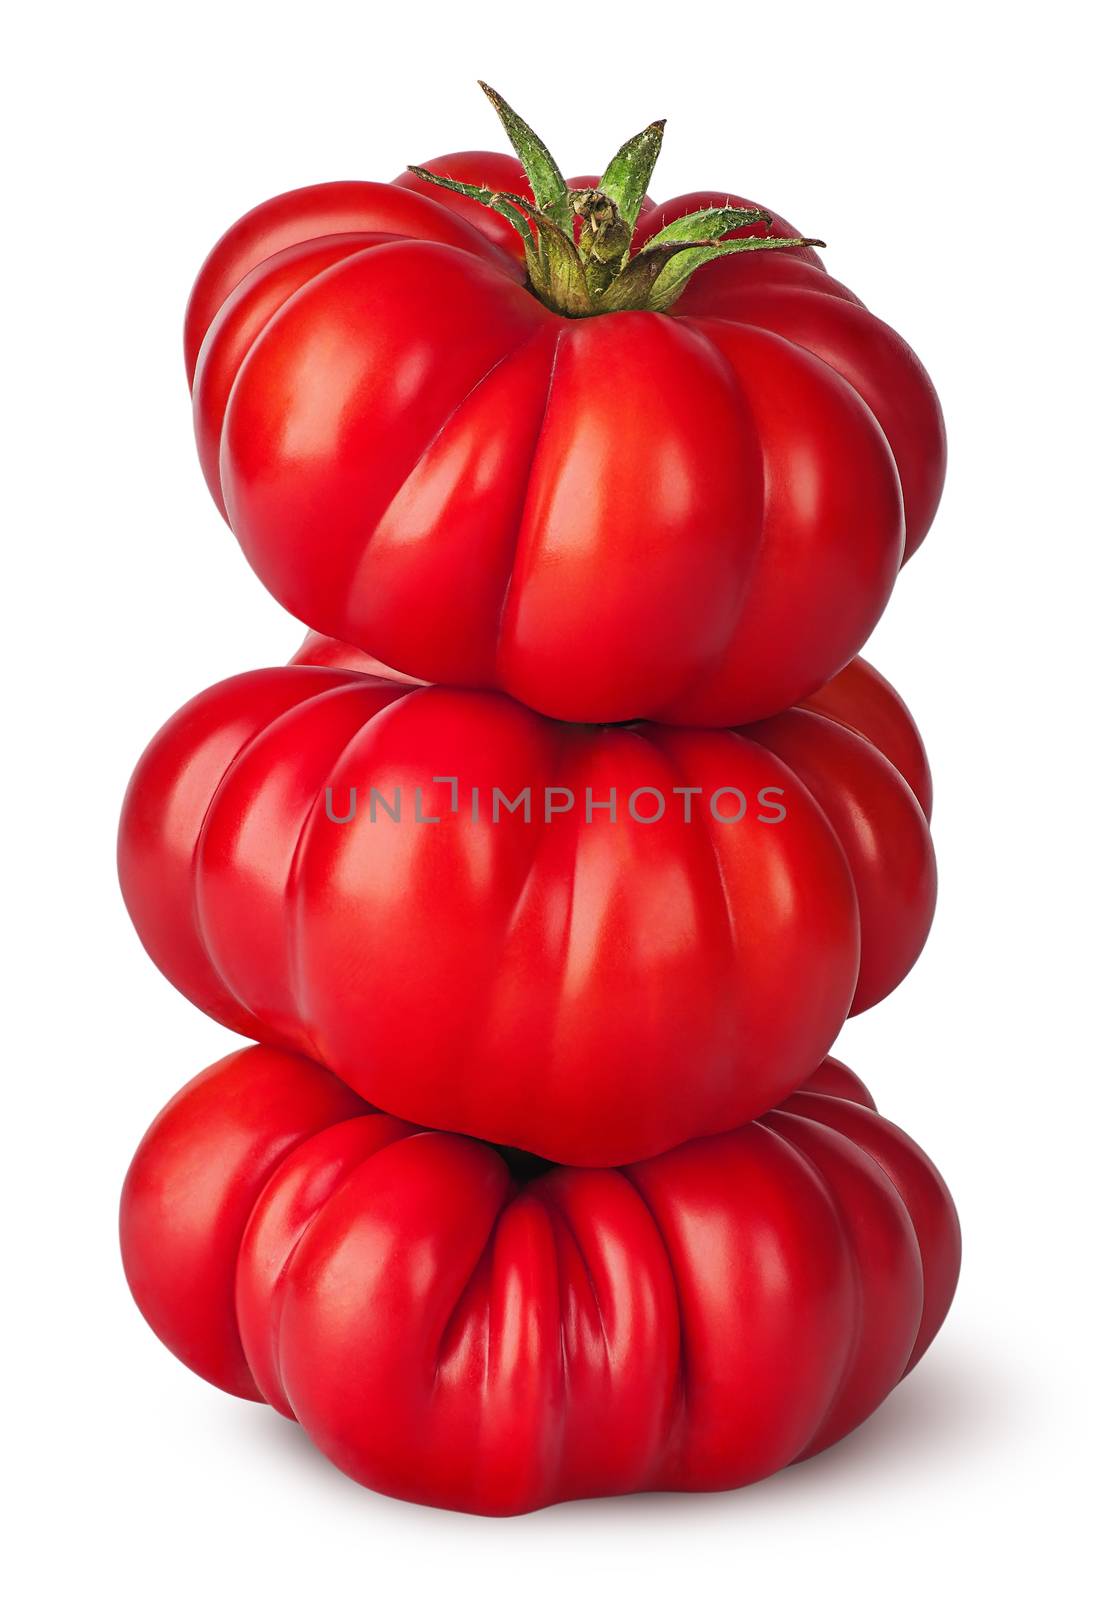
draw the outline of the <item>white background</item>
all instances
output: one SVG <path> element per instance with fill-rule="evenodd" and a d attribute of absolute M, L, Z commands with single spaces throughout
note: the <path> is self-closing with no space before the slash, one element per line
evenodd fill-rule
<path fill-rule="evenodd" d="M 1082 1595 L 1096 1520 L 1087 1498 L 1098 1439 L 1099 889 L 1100 196 L 1087 110 L 1098 99 L 1084 8 L 875 3 L 570 7 L 311 3 L 129 5 L 25 6 L 6 54 L 2 400 L 5 412 L 5 1013 L 5 1445 L 19 1595 L 511 1595 L 708 1592 L 875 1596 L 1034 1588 Z M 360 1490 L 321 1460 L 290 1423 L 208 1388 L 162 1350 L 128 1299 L 114 1241 L 116 1194 L 134 1143 L 169 1093 L 235 1041 L 183 1002 L 139 951 L 114 884 L 113 831 L 126 776 L 147 738 L 187 696 L 232 671 L 286 659 L 301 634 L 255 581 L 205 493 L 194 456 L 178 336 L 184 300 L 203 253 L 238 213 L 275 191 L 330 177 L 392 177 L 408 160 L 503 141 L 475 77 L 496 84 L 551 142 L 567 172 L 598 168 L 623 138 L 659 114 L 670 118 L 655 194 L 732 186 L 829 240 L 828 266 L 913 342 L 941 390 L 952 465 L 941 513 L 866 653 L 903 691 L 925 732 L 934 768 L 942 898 L 928 951 L 899 994 L 846 1029 L 837 1051 L 941 1164 L 962 1211 L 966 1260 L 957 1305 L 926 1361 L 868 1425 L 823 1457 L 737 1495 L 585 1504 L 499 1524 L 401 1505 Z"/>

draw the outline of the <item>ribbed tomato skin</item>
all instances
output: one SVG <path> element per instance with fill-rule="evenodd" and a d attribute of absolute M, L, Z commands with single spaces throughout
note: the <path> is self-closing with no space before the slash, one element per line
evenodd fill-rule
<path fill-rule="evenodd" d="M 858 652 L 885 606 L 901 564 L 927 533 L 946 472 L 944 431 L 936 394 L 913 352 L 805 249 L 732 256 L 702 267 L 669 314 L 634 311 L 570 320 L 549 310 L 526 289 L 517 238 L 502 217 L 407 175 L 396 183 L 327 183 L 280 196 L 249 212 L 215 247 L 196 280 L 184 339 L 200 457 L 210 489 L 262 581 L 300 619 L 411 674 L 437 683 L 500 689 L 547 715 L 573 721 L 651 720 L 716 727 L 773 715 L 813 692 Z M 513 159 L 468 151 L 429 164 L 467 180 L 524 187 Z M 734 198 L 702 192 L 643 209 L 637 243 L 684 212 Z"/>
<path fill-rule="evenodd" d="M 357 1104 L 329 1073 L 303 1058 L 252 1046 L 206 1069 L 169 1104 L 143 1139 L 126 1178 L 120 1215 L 123 1260 L 138 1306 L 167 1346 L 210 1382 L 294 1416 L 341 1470 L 375 1490 L 417 1502 L 488 1515 L 518 1514 L 558 1500 L 650 1490 L 715 1490 L 741 1486 L 826 1447 L 863 1421 L 922 1355 L 945 1317 L 957 1280 L 961 1244 L 953 1203 L 937 1170 L 905 1134 L 877 1114 L 865 1088 L 830 1059 L 782 1106 L 747 1126 L 617 1170 L 552 1167 L 533 1173 L 485 1143 L 417 1128 Z"/>
<path fill-rule="evenodd" d="M 243 1035 L 313 1055 L 376 1106 L 410 1121 L 528 1149 L 554 1160 L 598 1167 L 637 1159 L 754 1118 L 802 1082 L 828 1049 L 848 1013 L 875 1003 L 902 979 L 923 946 L 934 910 L 935 870 L 929 827 L 917 796 L 926 766 L 913 724 L 889 687 L 860 663 L 847 670 L 862 683 L 835 716 L 803 707 L 738 732 L 662 727 L 582 727 L 550 721 L 495 693 L 415 686 L 337 667 L 291 666 L 244 674 L 202 693 L 168 722 L 139 761 L 124 803 L 119 842 L 120 880 L 131 917 L 154 962 L 196 1004 Z M 894 762 L 858 729 L 873 701 Z M 491 810 L 495 790 L 509 802 L 528 791 L 531 810 Z"/>

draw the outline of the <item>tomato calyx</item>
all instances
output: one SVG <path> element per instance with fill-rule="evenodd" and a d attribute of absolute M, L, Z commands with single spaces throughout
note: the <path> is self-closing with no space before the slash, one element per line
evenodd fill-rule
<path fill-rule="evenodd" d="M 657 232 L 633 255 L 631 245 L 637 219 L 662 143 L 665 120 L 655 121 L 621 146 L 608 165 L 596 189 L 570 190 L 547 146 L 494 89 L 481 82 L 525 171 L 533 198 L 457 181 L 412 165 L 408 170 L 424 181 L 474 199 L 508 219 L 523 241 L 530 288 L 550 309 L 566 317 L 584 317 L 624 310 L 669 311 L 698 267 L 728 254 L 824 245 L 822 240 L 771 236 L 726 238 L 731 231 L 757 223 L 771 224 L 773 219 L 765 210 L 731 206 L 707 208 L 679 218 Z"/>

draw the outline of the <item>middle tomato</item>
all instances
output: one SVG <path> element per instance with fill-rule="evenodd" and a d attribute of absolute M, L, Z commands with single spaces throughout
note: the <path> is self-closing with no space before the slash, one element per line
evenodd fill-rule
<path fill-rule="evenodd" d="M 525 1149 L 564 1164 L 610 1165 L 643 1159 L 688 1139 L 732 1128 L 780 1101 L 822 1060 L 848 1013 L 876 1003 L 905 976 L 927 937 L 936 893 L 925 760 L 906 708 L 872 669 L 857 661 L 808 705 L 738 731 L 560 724 L 494 693 L 412 685 L 355 671 L 301 665 L 244 673 L 197 696 L 163 728 L 141 759 L 124 802 L 119 874 L 130 913 L 153 960 L 193 1002 L 244 1036 L 311 1054 L 379 1108 L 409 1120 Z"/>

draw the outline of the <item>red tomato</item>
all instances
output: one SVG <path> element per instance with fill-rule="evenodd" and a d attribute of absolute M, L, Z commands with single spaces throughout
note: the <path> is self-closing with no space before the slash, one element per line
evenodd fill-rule
<path fill-rule="evenodd" d="M 944 1318 L 956 1286 L 961 1244 L 953 1203 L 936 1169 L 912 1141 L 878 1114 L 859 1080 L 830 1059 L 790 1100 L 755 1123 L 617 1171 L 553 1167 L 450 1134 L 423 1131 L 363 1106 L 330 1074 L 304 1058 L 253 1046 L 199 1074 L 159 1115 L 137 1150 L 122 1195 L 121 1238 L 126 1273 L 141 1312 L 172 1351 L 210 1382 L 294 1416 L 329 1459 L 368 1487 L 409 1500 L 494 1516 L 524 1512 L 555 1501 L 646 1490 L 719 1490 L 743 1485 L 826 1448 L 865 1419 L 923 1354 Z"/>
<path fill-rule="evenodd" d="M 860 656 L 804 702 L 803 706 L 861 733 L 885 755 L 907 781 L 929 821 L 933 805 L 932 779 L 923 742 L 907 706 L 885 678 Z M 311 631 L 291 659 L 291 664 L 319 666 L 351 670 L 413 686 L 425 686 L 424 681 L 399 672 L 350 645 Z"/>
<path fill-rule="evenodd" d="M 574 721 L 652 720 L 717 727 L 770 715 L 812 692 L 855 655 L 883 610 L 901 563 L 927 533 L 942 487 L 946 453 L 938 400 L 915 354 L 804 248 L 725 257 L 701 268 L 670 310 L 563 317 L 527 290 L 517 234 L 496 212 L 406 174 L 393 184 L 335 182 L 285 194 L 254 209 L 223 236 L 202 268 L 188 307 L 185 341 L 200 457 L 211 490 L 261 579 L 289 610 L 310 624 L 431 682 L 500 689 L 544 713 Z M 454 177 L 530 192 L 514 158 L 470 151 L 428 164 Z M 702 192 L 642 208 L 635 243 L 698 208 L 749 202 Z M 797 236 L 775 219 L 772 235 Z"/>
<path fill-rule="evenodd" d="M 870 739 L 827 714 L 799 708 L 739 732 L 569 725 L 545 719 L 501 695 L 374 679 L 354 671 L 292 666 L 242 674 L 199 695 L 167 724 L 140 760 L 123 807 L 119 870 L 129 911 L 152 960 L 194 1003 L 243 1035 L 312 1054 L 378 1107 L 408 1119 L 591 1166 L 634 1160 L 754 1117 L 804 1081 L 850 1012 L 876 1003 L 904 977 L 924 944 L 934 907 L 935 867 L 927 819 L 904 774 Z M 919 789 L 926 772 L 912 724 L 880 679 L 884 707 L 898 707 L 896 741 Z"/>

